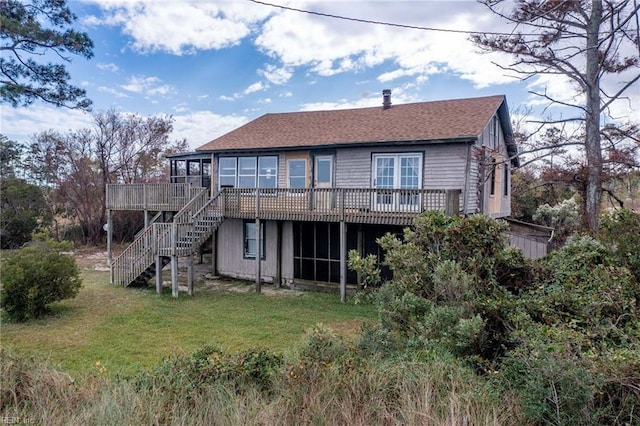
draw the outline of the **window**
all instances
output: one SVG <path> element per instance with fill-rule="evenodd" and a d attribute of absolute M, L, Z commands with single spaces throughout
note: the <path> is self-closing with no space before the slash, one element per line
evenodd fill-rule
<path fill-rule="evenodd" d="M 489 129 L 490 129 L 489 142 L 490 146 L 495 149 L 498 149 L 498 119 L 495 115 L 490 122 Z"/>
<path fill-rule="evenodd" d="M 255 259 L 256 257 L 257 240 L 256 225 L 255 221 L 244 221 L 244 230 L 243 235 L 244 245 L 243 254 L 244 258 Z M 265 259 L 265 237 L 264 222 L 260 222 L 260 227 L 261 253 L 261 259 Z"/>
<path fill-rule="evenodd" d="M 509 193 L 509 169 L 507 163 L 504 163 L 503 168 L 503 195 L 508 197 Z"/>
<path fill-rule="evenodd" d="M 277 156 L 269 156 L 259 157 L 254 156 L 250 157 L 219 157 L 219 187 L 255 188 L 257 186 L 261 188 L 277 188 Z"/>
<path fill-rule="evenodd" d="M 236 157 L 224 157 L 219 159 L 219 187 L 236 187 Z"/>
<path fill-rule="evenodd" d="M 288 188 L 306 188 L 306 177 L 307 163 L 306 159 L 290 159 L 287 161 L 288 173 Z"/>
<path fill-rule="evenodd" d="M 258 160 L 259 167 L 258 174 L 258 183 L 260 188 L 276 188 L 277 186 L 276 176 L 277 164 L 277 157 L 259 157 Z"/>
<path fill-rule="evenodd" d="M 256 165 L 257 157 L 239 157 L 238 160 L 238 188 L 256 188 Z"/>
<path fill-rule="evenodd" d="M 495 195 L 496 174 L 496 169 L 497 167 L 496 162 L 496 158 L 492 159 L 492 160 L 490 176 L 490 194 L 491 196 Z"/>
<path fill-rule="evenodd" d="M 394 211 L 402 211 L 409 209 L 417 208 L 420 202 L 420 198 L 417 192 L 412 190 L 422 189 L 422 154 L 418 153 L 407 153 L 405 154 L 374 154 L 373 159 L 373 180 L 372 184 L 375 189 L 382 190 L 376 193 L 374 206 L 377 210 Z M 383 191 L 385 190 L 408 190 L 406 191 Z"/>

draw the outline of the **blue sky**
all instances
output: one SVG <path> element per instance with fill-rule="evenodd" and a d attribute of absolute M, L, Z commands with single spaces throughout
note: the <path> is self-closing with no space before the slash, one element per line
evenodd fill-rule
<path fill-rule="evenodd" d="M 543 90 L 562 99 L 570 99 L 573 94 L 569 83 L 560 77 L 541 77 L 523 82 L 508 76 L 493 63 L 509 64 L 512 58 L 498 53 L 480 54 L 465 34 L 391 27 L 334 19 L 257 4 L 246 0 L 213 1 L 143 0 L 70 0 L 69 5 L 78 18 L 75 28 L 87 32 L 94 42 L 94 59 L 75 58 L 68 66 L 74 84 L 84 88 L 97 111 L 112 109 L 125 113 L 173 115 L 174 121 L 173 139 L 186 138 L 192 149 L 265 113 L 374 106 L 382 104 L 382 89 L 392 89 L 392 103 L 401 103 L 498 94 L 506 94 L 512 112 L 531 106 L 534 115 L 540 112 L 540 100 L 528 94 L 528 89 Z M 271 3 L 324 13 L 414 26 L 473 31 L 512 31 L 511 27 L 474 1 L 298 1 L 272 0 Z M 50 129 L 65 131 L 88 126 L 91 117 L 80 112 L 37 103 L 26 108 L 14 109 L 3 105 L 0 131 L 14 140 L 27 143 L 31 134 Z M 611 112 L 619 119 L 640 121 L 640 90 L 631 90 L 631 100 L 614 104 Z"/>

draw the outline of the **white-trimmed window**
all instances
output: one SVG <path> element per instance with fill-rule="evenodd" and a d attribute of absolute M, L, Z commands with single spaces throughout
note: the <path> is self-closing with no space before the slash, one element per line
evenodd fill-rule
<path fill-rule="evenodd" d="M 254 221 L 245 220 L 243 228 L 243 257 L 247 259 L 255 259 L 257 250 L 257 241 L 256 222 Z M 261 249 L 260 251 L 261 259 L 265 259 L 265 233 L 264 222 L 260 222 L 260 231 Z"/>
<path fill-rule="evenodd" d="M 277 188 L 277 170 L 278 156 L 248 156 L 246 157 L 220 157 L 218 161 L 219 165 L 218 178 L 219 187 L 255 188 L 257 186 L 261 188 Z"/>
<path fill-rule="evenodd" d="M 288 188 L 306 188 L 307 160 L 305 159 L 287 159 L 287 170 Z"/>
<path fill-rule="evenodd" d="M 258 186 L 261 188 L 277 188 L 277 157 L 273 156 L 269 156 L 267 157 L 258 157 Z"/>
<path fill-rule="evenodd" d="M 375 208 L 379 210 L 385 210 L 392 211 L 408 209 L 419 206 L 419 198 L 418 194 L 411 191 L 383 191 L 386 190 L 413 190 L 422 188 L 422 183 L 423 157 L 421 153 L 400 153 L 398 154 L 374 154 L 372 163 L 373 167 L 372 175 L 373 177 L 372 187 L 382 191 L 376 192 L 375 203 Z"/>
<path fill-rule="evenodd" d="M 221 157 L 219 160 L 219 177 L 218 182 L 220 187 L 237 187 L 236 179 L 237 181 L 237 161 L 236 157 Z"/>

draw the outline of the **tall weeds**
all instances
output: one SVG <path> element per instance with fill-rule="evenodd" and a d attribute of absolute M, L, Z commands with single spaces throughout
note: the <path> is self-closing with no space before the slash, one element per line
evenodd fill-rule
<path fill-rule="evenodd" d="M 3 417 L 20 418 L 24 421 L 50 425 L 86 424 L 155 425 L 306 425 L 331 424 L 366 425 L 377 424 L 464 425 L 523 424 L 517 409 L 492 391 L 489 385 L 465 369 L 446 362 L 417 363 L 409 360 L 356 360 L 346 351 L 339 360 L 317 365 L 307 364 L 308 372 L 294 377 L 290 374 L 292 367 L 300 365 L 300 357 L 288 361 L 272 379 L 269 390 L 244 382 L 241 389 L 231 380 L 205 381 L 181 396 L 170 395 L 164 386 L 140 387 L 135 378 L 112 379 L 98 375 L 83 378 L 77 381 L 34 359 L 22 359 L 2 351 L 2 394 L 0 413 Z"/>

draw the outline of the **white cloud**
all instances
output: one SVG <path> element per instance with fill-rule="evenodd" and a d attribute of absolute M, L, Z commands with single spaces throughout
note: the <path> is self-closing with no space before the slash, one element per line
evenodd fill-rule
<path fill-rule="evenodd" d="M 136 0 L 94 0 L 94 3 L 103 10 L 103 17 L 91 16 L 84 19 L 84 23 L 95 26 L 100 25 L 121 26 L 124 33 L 132 38 L 131 46 L 134 50 L 144 52 L 165 52 L 177 55 L 194 53 L 198 50 L 219 49 L 235 45 L 250 34 L 252 24 L 261 20 L 274 11 L 269 8 L 246 2 L 173 1 L 172 2 Z"/>
<path fill-rule="evenodd" d="M 104 93 L 107 93 L 117 98 L 127 98 L 130 97 L 126 94 L 122 92 L 116 90 L 110 87 L 104 86 L 98 86 L 97 90 Z"/>
<path fill-rule="evenodd" d="M 287 83 L 293 75 L 293 71 L 290 67 L 286 67 L 278 68 L 274 65 L 270 64 L 266 64 L 264 69 L 258 70 L 258 74 L 264 77 L 273 84 L 277 85 L 281 85 Z"/>
<path fill-rule="evenodd" d="M 149 96 L 159 95 L 162 96 L 176 92 L 170 85 L 161 85 L 161 80 L 156 77 L 132 76 L 127 84 L 119 86 L 122 88 L 130 92 L 142 94 Z"/>
<path fill-rule="evenodd" d="M 254 83 L 249 86 L 244 90 L 243 94 L 246 95 L 260 91 L 262 91 L 268 88 L 268 85 L 266 85 L 260 81 L 255 83 Z"/>
<path fill-rule="evenodd" d="M 56 108 L 52 106 L 43 104 L 26 107 L 16 108 L 2 108 L 2 120 L 0 120 L 0 132 L 13 140 L 20 142 L 27 142 L 31 136 L 45 131 L 52 130 L 64 133 L 71 130 L 75 130 L 91 126 L 92 120 L 90 114 L 77 110 L 72 110 L 65 108 Z"/>
<path fill-rule="evenodd" d="M 114 63 L 97 63 L 96 66 L 100 69 L 105 70 L 116 73 L 115 72 L 119 71 L 119 67 Z"/>
<path fill-rule="evenodd" d="M 174 115 L 173 131 L 172 136 L 177 139 L 181 139 L 186 138 L 191 148 L 194 149 L 236 128 L 246 123 L 248 120 L 245 116 L 228 115 L 228 116 L 216 114 L 209 111 L 198 111 L 184 115 Z"/>
<path fill-rule="evenodd" d="M 388 62 L 396 65 L 396 70 L 382 73 L 378 81 L 385 82 L 404 77 L 424 79 L 434 73 L 453 73 L 471 82 L 479 88 L 514 80 L 501 74 L 491 62 L 502 57 L 497 53 L 480 55 L 466 34 L 426 31 L 344 21 L 288 11 L 271 16 L 264 24 L 255 40 L 257 47 L 270 56 L 282 63 L 284 68 L 306 67 L 310 72 L 326 77 L 348 72 L 356 72 Z M 305 2 L 296 3 L 296 7 L 334 14 L 380 21 L 394 22 L 410 25 L 471 30 L 486 29 L 496 30 L 496 17 L 485 13 L 483 18 L 478 16 L 483 6 L 461 2 L 451 3 L 455 13 L 443 14 L 441 2 L 419 2 L 419 6 L 401 7 L 392 2 Z"/>

